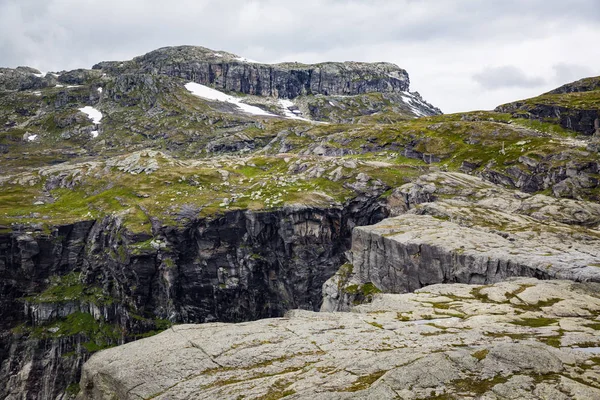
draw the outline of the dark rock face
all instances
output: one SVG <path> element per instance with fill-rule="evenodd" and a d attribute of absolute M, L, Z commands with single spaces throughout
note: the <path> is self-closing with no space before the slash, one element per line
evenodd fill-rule
<path fill-rule="evenodd" d="M 546 159 L 538 161 L 525 157 L 521 157 L 518 164 L 509 167 L 501 171 L 492 166 L 487 167 L 477 174 L 488 181 L 507 187 L 516 188 L 527 193 L 533 193 L 552 188 L 553 193 L 556 197 L 579 198 L 582 192 L 596 189 L 600 184 L 596 176 L 600 170 L 600 165 L 595 162 L 583 162 L 571 161 L 562 166 L 554 166 L 552 162 L 569 154 L 557 154 Z"/>
<path fill-rule="evenodd" d="M 31 90 L 39 89 L 55 85 L 56 81 L 55 77 L 49 74 L 42 77 L 40 71 L 33 68 L 25 67 L 19 67 L 15 69 L 5 68 L 0 68 L 0 91 L 8 91 Z"/>
<path fill-rule="evenodd" d="M 519 118 L 525 116 L 540 119 L 558 119 L 559 124 L 564 128 L 568 129 L 588 135 L 594 135 L 600 127 L 600 113 L 597 109 L 591 110 L 569 108 L 561 106 L 548 105 L 538 104 L 531 108 L 526 109 L 530 114 L 525 114 L 519 113 L 523 104 L 518 102 L 497 107 L 496 110 L 498 112 L 518 114 Z"/>
<path fill-rule="evenodd" d="M 547 93 L 549 94 L 561 94 L 577 92 L 584 92 L 596 90 L 600 89 L 600 77 L 592 77 L 590 78 L 586 78 L 570 83 L 564 85 L 558 88 Z"/>
<path fill-rule="evenodd" d="M 356 62 L 334 63 L 324 63 L 313 65 L 289 63 L 270 65 L 251 62 L 229 53 L 215 51 L 200 47 L 188 46 L 162 48 L 125 63 L 109 62 L 100 63 L 92 67 L 113 74 L 136 70 L 142 73 L 168 75 L 230 91 L 256 95 L 291 99 L 301 95 L 312 94 L 337 95 L 357 95 L 371 92 L 388 93 L 396 93 L 408 91 L 409 87 L 408 73 L 394 64 L 386 63 L 360 63 Z"/>
<path fill-rule="evenodd" d="M 351 230 L 354 226 L 375 223 L 388 216 L 387 208 L 373 198 L 359 197 L 342 208 L 288 208 L 271 212 L 233 211 L 217 219 L 194 221 L 182 228 L 154 225 L 154 238 L 126 233 L 118 219 L 82 222 L 57 228 L 51 234 L 35 233 L 16 233 L 0 235 L 0 397 L 12 399 L 54 399 L 79 379 L 81 365 L 98 344 L 98 335 L 102 336 L 102 346 L 113 345 L 134 339 L 158 327 L 158 318 L 176 322 L 244 321 L 277 316 L 292 308 L 319 310 L 322 284 L 345 262 L 344 254 L 350 247 Z M 77 277 L 71 285 L 48 294 L 52 276 Z"/>
<path fill-rule="evenodd" d="M 597 92 L 600 88 L 600 77 L 589 77 L 564 85 L 537 98 L 505 104 L 495 108 L 499 112 L 512 113 L 514 118 L 533 118 L 543 120 L 557 121 L 563 128 L 568 129 L 588 135 L 600 135 L 600 112 L 596 106 Z"/>

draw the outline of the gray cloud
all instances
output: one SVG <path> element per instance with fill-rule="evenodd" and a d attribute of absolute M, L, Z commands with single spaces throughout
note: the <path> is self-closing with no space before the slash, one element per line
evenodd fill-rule
<path fill-rule="evenodd" d="M 545 83 L 544 79 L 537 77 L 529 77 L 520 69 L 514 66 L 502 66 L 498 67 L 489 67 L 480 72 L 473 75 L 473 79 L 484 88 L 493 90 L 497 89 L 518 87 L 519 88 L 527 88 L 540 87 Z"/>
<path fill-rule="evenodd" d="M 581 78 L 593 75 L 594 72 L 592 68 L 585 66 L 573 64 L 565 63 L 560 63 L 553 66 L 556 75 L 555 80 L 557 84 L 561 84 L 581 79 Z"/>
<path fill-rule="evenodd" d="M 0 0 L 0 66 L 30 65 L 45 71 L 88 67 L 102 60 L 129 59 L 162 46 L 190 44 L 228 51 L 266 62 L 290 60 L 313 62 L 331 60 L 392 61 L 409 70 L 414 89 L 445 110 L 488 107 L 525 94 L 521 92 L 502 93 L 501 87 L 514 89 L 533 88 L 530 76 L 571 76 L 583 71 L 571 68 L 554 71 L 551 66 L 567 62 L 573 65 L 600 65 L 600 56 L 589 50 L 597 46 L 593 38 L 600 36 L 600 5 L 597 0 L 489 0 L 454 0 L 431 2 L 411 0 L 305 0 L 301 2 L 285 0 L 180 0 L 176 2 L 156 0 Z M 471 77 L 479 72 L 481 65 L 507 65 L 506 59 L 523 73 L 525 84 L 491 87 L 496 79 L 487 79 L 488 86 L 476 84 Z"/>

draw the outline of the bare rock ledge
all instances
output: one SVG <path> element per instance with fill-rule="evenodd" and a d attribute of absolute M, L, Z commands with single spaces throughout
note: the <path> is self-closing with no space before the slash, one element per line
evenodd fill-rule
<path fill-rule="evenodd" d="M 355 307 L 351 313 L 320 313 L 294 310 L 285 317 L 238 324 L 213 323 L 198 325 L 178 325 L 158 335 L 97 353 L 85 364 L 78 399 L 258 399 L 421 399 L 428 398 L 451 399 L 600 399 L 600 334 L 600 284 L 565 281 L 540 281 L 530 278 L 520 278 L 488 286 L 457 284 L 433 285 L 410 294 L 376 294 L 373 303 Z"/>

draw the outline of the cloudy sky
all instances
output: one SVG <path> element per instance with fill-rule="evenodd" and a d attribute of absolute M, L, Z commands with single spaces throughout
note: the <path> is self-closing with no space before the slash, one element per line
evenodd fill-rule
<path fill-rule="evenodd" d="M 0 66 L 13 67 L 27 65 L 46 71 L 88 67 L 102 60 L 125 60 L 163 46 L 190 44 L 228 51 L 263 62 L 298 61 L 304 62 L 337 61 L 390 61 L 407 69 L 411 78 L 411 90 L 419 91 L 424 98 L 448 113 L 477 109 L 491 109 L 502 103 L 539 94 L 567 82 L 587 76 L 600 75 L 600 0 L 303 0 L 10 0 L 0 0 Z"/>

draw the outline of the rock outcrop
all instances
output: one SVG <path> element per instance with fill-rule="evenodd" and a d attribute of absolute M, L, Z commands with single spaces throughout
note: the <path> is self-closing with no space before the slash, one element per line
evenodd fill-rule
<path fill-rule="evenodd" d="M 366 198 L 348 203 L 346 208 L 287 207 L 273 212 L 232 211 L 219 218 L 190 221 L 184 228 L 156 225 L 154 236 L 128 233 L 119 218 L 107 218 L 101 221 L 87 221 L 59 227 L 51 233 L 25 232 L 0 235 L 0 352 L 0 397 L 10 399 L 56 398 L 78 380 L 81 365 L 91 352 L 151 334 L 173 323 L 223 321 L 233 322 L 280 316 L 291 308 L 318 309 L 321 301 L 321 286 L 345 260 L 344 253 L 348 250 L 351 229 L 355 226 L 373 223 L 385 217 L 388 212 L 376 198 Z"/>
<path fill-rule="evenodd" d="M 33 68 L 27 67 L 19 67 L 15 69 L 5 68 L 0 68 L 0 92 L 5 91 L 18 91 L 42 89 L 56 84 L 57 80 L 55 76 L 51 74 L 45 74 Z"/>
<path fill-rule="evenodd" d="M 324 298 L 322 311 L 346 310 L 373 290 L 395 293 L 410 292 L 431 284 L 456 282 L 476 284 L 496 283 L 512 276 L 535 277 L 541 279 L 565 279 L 600 282 L 600 206 L 596 204 L 509 191 L 492 185 L 472 176 L 454 173 L 435 173 L 399 188 L 390 200 L 393 212 L 402 215 L 386 219 L 375 225 L 354 228 L 350 267 L 344 267 L 323 286 Z"/>
<path fill-rule="evenodd" d="M 394 64 L 386 63 L 361 63 L 357 62 L 335 63 L 322 63 L 314 65 L 295 63 L 286 63 L 270 65 L 251 61 L 233 54 L 194 46 L 178 46 L 161 48 L 124 63 L 114 62 L 99 63 L 93 67 L 113 74 L 133 70 L 155 75 L 162 74 L 212 86 L 219 89 L 261 96 L 268 96 L 289 99 L 308 94 L 341 95 L 355 95 L 373 92 L 384 93 L 398 93 L 408 91 L 409 85 L 408 73 Z"/>
<path fill-rule="evenodd" d="M 497 112 L 512 113 L 514 117 L 538 119 L 542 121 L 557 121 L 563 128 L 589 135 L 600 135 L 600 112 L 598 108 L 598 102 L 600 91 L 600 77 L 594 77 L 584 79 L 564 85 L 543 95 L 534 98 L 502 105 L 496 108 Z"/>
<path fill-rule="evenodd" d="M 476 286 L 460 284 L 430 286 L 415 293 L 402 295 L 378 294 L 371 304 L 355 307 L 352 313 L 317 313 L 306 311 L 291 311 L 285 317 L 240 324 L 178 325 L 159 335 L 98 353 L 85 364 L 78 399 L 87 400 L 152 398 L 157 399 L 263 399 L 267 398 L 312 399 L 424 399 L 433 398 L 456 399 L 472 398 L 499 399 L 590 399 L 600 397 L 600 364 L 598 358 L 600 301 L 598 284 L 586 284 L 563 281 L 542 282 L 534 279 L 519 279 L 488 286 Z"/>

